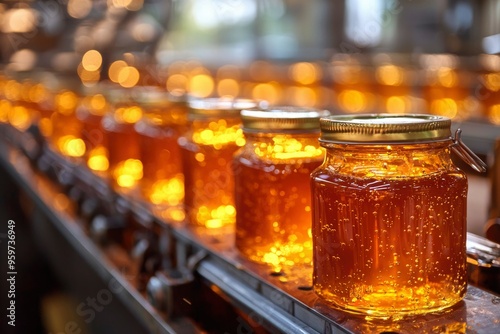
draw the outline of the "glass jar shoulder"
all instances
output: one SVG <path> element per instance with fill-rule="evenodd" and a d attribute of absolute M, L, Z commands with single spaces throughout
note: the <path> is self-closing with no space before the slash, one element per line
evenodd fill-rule
<path fill-rule="evenodd" d="M 351 147 L 347 146 L 327 147 L 325 159 L 322 165 L 313 172 L 313 176 L 322 179 L 336 178 L 340 175 L 363 179 L 369 178 L 378 179 L 398 179 L 427 177 L 431 175 L 447 175 L 458 178 L 466 178 L 465 174 L 454 164 L 451 158 L 449 146 L 443 143 L 434 145 L 402 145 L 394 146 L 387 145 L 379 146 Z"/>
<path fill-rule="evenodd" d="M 318 165 L 324 160 L 324 150 L 319 144 L 317 138 L 317 134 L 274 134 L 270 133 L 258 134 L 250 134 L 246 133 L 246 143 L 244 147 L 240 149 L 236 156 L 236 160 L 241 160 L 247 164 L 251 164 L 265 166 L 283 164 L 300 164 L 313 163 Z"/>

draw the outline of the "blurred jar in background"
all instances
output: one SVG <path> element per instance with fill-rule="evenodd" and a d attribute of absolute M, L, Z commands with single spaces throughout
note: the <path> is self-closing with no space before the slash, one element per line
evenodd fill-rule
<path fill-rule="evenodd" d="M 471 118 L 477 107 L 477 102 L 471 95 L 471 74 L 465 70 L 460 68 L 460 62 L 459 58 L 453 55 L 443 54 L 421 55 L 420 61 L 422 68 L 422 94 L 427 106 L 428 113 L 436 115 L 448 117 L 456 121 Z"/>
<path fill-rule="evenodd" d="M 408 62 L 403 59 L 401 55 L 378 54 L 374 57 L 375 69 L 375 81 L 377 85 L 376 89 L 378 94 L 379 104 L 378 110 L 382 110 L 388 113 L 409 113 L 413 111 L 412 98 L 413 74 Z"/>
<path fill-rule="evenodd" d="M 332 59 L 331 66 L 333 84 L 334 98 L 334 105 L 340 110 L 345 113 L 360 113 L 373 111 L 376 106 L 376 97 L 372 92 L 374 91 L 372 74 L 367 65 L 367 60 L 360 56 L 356 57 L 352 55 L 344 54 L 338 54 Z"/>
<path fill-rule="evenodd" d="M 323 69 L 320 63 L 314 62 L 299 62 L 291 64 L 288 68 L 288 80 L 285 91 L 285 101 L 291 105 L 303 107 L 320 107 L 328 105 L 331 99 L 329 90 L 325 87 L 322 87 Z"/>
<path fill-rule="evenodd" d="M 218 228 L 235 222 L 236 211 L 234 204 L 234 181 L 231 166 L 233 155 L 237 149 L 245 144 L 241 125 L 240 110 L 256 107 L 257 103 L 251 100 L 241 99 L 208 98 L 189 101 L 189 111 L 188 109 L 189 127 L 188 131 L 181 136 L 178 141 L 181 148 L 184 178 L 185 200 L 185 209 L 189 223 L 210 228 Z"/>
<path fill-rule="evenodd" d="M 144 111 L 143 118 L 135 124 L 135 129 L 138 134 L 140 143 L 141 159 L 143 166 L 143 177 L 140 183 L 141 192 L 145 199 L 153 204 L 164 207 L 178 207 L 182 204 L 184 197 L 184 178 L 182 168 L 181 152 L 177 141 L 181 134 L 187 131 L 187 107 L 185 95 L 176 96 L 162 90 L 150 87 L 148 88 L 139 88 L 134 91 L 134 98 Z M 171 212 L 172 219 L 181 221 L 184 217 L 183 210 L 179 209 Z"/>
<path fill-rule="evenodd" d="M 81 96 L 77 93 L 80 89 L 79 84 L 69 79 L 67 80 L 60 79 L 57 85 L 58 89 L 53 90 L 53 111 L 50 117 L 50 130 L 46 127 L 45 129 L 49 134 L 49 141 L 54 148 L 64 156 L 79 159 L 83 157 L 85 153 L 85 142 L 81 139 L 82 123 L 76 116 L 76 109 L 80 102 Z"/>
<path fill-rule="evenodd" d="M 110 111 L 110 107 L 104 95 L 94 90 L 86 95 L 81 101 L 77 109 L 77 117 L 81 122 L 82 125 L 81 138 L 84 142 L 86 147 L 85 158 L 86 163 L 89 169 L 101 176 L 106 177 L 109 166 L 107 144 L 104 129 L 102 123 L 103 117 Z"/>
<path fill-rule="evenodd" d="M 107 139 L 107 144 L 109 167 L 109 173 L 111 184 L 116 190 L 127 192 L 137 186 L 143 175 L 143 165 L 140 159 L 140 154 L 139 137 L 134 128 L 135 124 L 143 117 L 143 109 L 135 103 L 131 97 L 131 90 L 124 88 L 117 88 L 115 89 L 109 89 L 107 98 L 110 104 L 110 112 L 104 115 L 102 119 L 102 124 L 104 131 L 104 135 Z"/>
<path fill-rule="evenodd" d="M 28 76 L 33 73 L 13 73 L 12 77 L 4 77 L 2 85 L 2 93 L 3 97 L 0 114 L 1 113 L 0 119 L 5 123 L 8 123 L 19 131 L 23 132 L 27 130 L 31 125 L 36 124 L 39 117 L 37 110 L 37 103 L 40 98 L 38 91 L 39 85 Z"/>
<path fill-rule="evenodd" d="M 479 100 L 482 106 L 483 116 L 492 123 L 500 125 L 500 55 L 485 55 L 487 54 L 479 56 L 480 64 L 480 70 L 481 72 L 478 77 L 478 81 L 474 93 L 475 97 Z"/>
<path fill-rule="evenodd" d="M 278 272 L 283 265 L 288 266 L 312 263 L 310 173 L 322 163 L 325 151 L 319 146 L 319 117 L 328 115 L 328 111 L 297 107 L 277 107 L 269 110 L 243 110 L 241 114 L 246 144 L 234 157 L 233 171 L 235 176 L 236 232 L 236 247 L 246 256 L 253 261 L 270 264 Z"/>

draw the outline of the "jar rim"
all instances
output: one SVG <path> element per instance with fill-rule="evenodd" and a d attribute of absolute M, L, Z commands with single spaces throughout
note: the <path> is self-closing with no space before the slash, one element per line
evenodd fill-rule
<path fill-rule="evenodd" d="M 321 140 L 325 142 L 380 143 L 409 142 L 434 141 L 446 140 L 451 138 L 451 119 L 443 116 L 424 114 L 391 114 L 384 113 L 376 114 L 338 115 L 320 118 L 321 136 Z"/>
<path fill-rule="evenodd" d="M 292 106 L 274 106 L 267 108 L 255 108 L 242 110 L 241 113 L 243 127 L 243 131 L 248 132 L 274 131 L 275 132 L 320 132 L 320 125 L 319 121 L 321 117 L 325 117 L 330 115 L 330 111 L 313 108 Z"/>
<path fill-rule="evenodd" d="M 250 99 L 234 98 L 196 98 L 188 100 L 189 109 L 188 114 L 191 119 L 219 117 L 240 117 L 241 110 L 250 108 L 254 108 L 260 105 L 262 102 Z"/>

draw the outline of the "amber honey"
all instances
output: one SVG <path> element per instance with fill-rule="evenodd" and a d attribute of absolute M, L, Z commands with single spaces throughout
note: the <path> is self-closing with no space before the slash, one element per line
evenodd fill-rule
<path fill-rule="evenodd" d="M 124 91 L 120 97 L 114 96 L 110 97 L 111 111 L 102 118 L 102 124 L 106 138 L 108 155 L 110 180 L 113 187 L 121 191 L 127 191 L 136 187 L 143 176 L 143 165 L 140 159 L 140 154 L 139 137 L 133 126 L 142 118 L 143 110 L 129 98 L 128 92 Z M 118 95 L 119 91 L 113 93 Z"/>
<path fill-rule="evenodd" d="M 231 167 L 233 156 L 237 149 L 243 146 L 245 141 L 241 127 L 240 109 L 255 107 L 256 103 L 249 100 L 209 99 L 192 101 L 189 104 L 189 114 L 190 122 L 188 131 L 181 136 L 178 142 L 181 148 L 182 162 L 183 166 L 185 197 L 184 204 L 188 222 L 193 225 L 204 226 L 208 228 L 217 228 L 235 223 L 236 212 L 234 202 L 234 175 Z"/>
<path fill-rule="evenodd" d="M 99 94 L 90 94 L 83 98 L 77 109 L 76 115 L 82 124 L 81 137 L 85 144 L 86 149 L 84 157 L 87 165 L 92 171 L 100 175 L 105 176 L 109 167 L 108 154 L 105 132 L 102 123 L 102 119 L 106 113 L 110 112 L 110 107 L 104 95 L 97 93 Z"/>
<path fill-rule="evenodd" d="M 451 138 L 448 119 L 429 116 L 394 117 L 373 115 L 350 119 L 325 119 L 322 123 L 322 145 L 327 148 L 324 164 L 312 173 L 314 268 L 313 280 L 315 293 L 342 309 L 377 317 L 396 317 L 442 310 L 455 304 L 463 298 L 467 285 L 465 243 L 466 237 L 467 181 L 465 174 L 454 165 L 450 157 L 450 149 L 464 146 Z M 459 152 L 462 156 L 464 151 L 460 148 Z"/>
<path fill-rule="evenodd" d="M 65 89 L 57 93 L 54 98 L 54 110 L 51 115 L 51 131 L 49 139 L 55 149 L 65 156 L 75 158 L 80 158 L 84 156 L 85 152 L 85 144 L 81 137 L 82 125 L 80 121 L 76 116 L 76 110 L 79 103 L 80 96 L 73 91 Z"/>
<path fill-rule="evenodd" d="M 181 134 L 187 130 L 187 107 L 183 97 L 173 96 L 164 92 L 154 90 L 143 91 L 137 99 L 145 111 L 144 116 L 140 122 L 136 123 L 135 128 L 138 134 L 140 143 L 141 157 L 143 164 L 143 177 L 139 184 L 144 198 L 155 205 L 168 206 L 178 206 L 183 203 L 184 195 L 184 178 L 182 168 L 181 152 L 177 141 Z M 184 218 L 183 210 L 178 210 L 174 219 L 179 220 Z"/>
<path fill-rule="evenodd" d="M 311 109 L 287 107 L 288 108 L 259 111 L 246 110 L 242 111 L 243 122 L 246 144 L 234 157 L 236 220 L 236 246 L 243 255 L 256 262 L 270 264 L 276 271 L 285 266 L 312 264 L 310 173 L 322 163 L 324 152 L 317 140 L 319 133 L 319 117 L 328 113 Z"/>

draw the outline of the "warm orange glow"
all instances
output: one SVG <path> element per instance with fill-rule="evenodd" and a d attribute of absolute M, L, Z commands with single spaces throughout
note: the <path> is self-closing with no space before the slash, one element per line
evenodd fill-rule
<path fill-rule="evenodd" d="M 100 72 L 99 70 L 93 71 L 89 71 L 85 70 L 81 64 L 78 67 L 77 72 L 81 80 L 84 85 L 89 86 L 97 83 L 100 79 Z"/>
<path fill-rule="evenodd" d="M 500 91 L 500 73 L 491 73 L 483 76 L 484 80 L 484 84 L 488 90 L 495 92 L 496 92 Z"/>
<path fill-rule="evenodd" d="M 376 77 L 378 82 L 384 85 L 393 86 L 399 86 L 403 83 L 404 79 L 403 69 L 400 67 L 392 65 L 384 65 L 377 68 L 376 73 Z"/>
<path fill-rule="evenodd" d="M 8 115 L 9 123 L 16 128 L 21 131 L 25 131 L 31 124 L 31 117 L 28 109 L 22 106 L 14 106 L 9 110 Z"/>
<path fill-rule="evenodd" d="M 201 129 L 194 132 L 192 137 L 194 142 L 199 144 L 212 146 L 216 149 L 222 149 L 226 144 L 234 143 L 238 146 L 243 146 L 245 143 L 243 132 L 239 125 L 228 126 L 228 125 L 225 119 L 220 119 L 217 121 L 212 121 L 207 129 Z M 205 159 L 203 153 L 200 152 L 195 155 L 197 161 L 201 162 Z"/>
<path fill-rule="evenodd" d="M 124 66 L 119 72 L 117 80 L 119 84 L 123 87 L 128 88 L 134 87 L 139 81 L 140 77 L 139 71 L 134 67 L 132 66 Z"/>
<path fill-rule="evenodd" d="M 102 64 L 102 57 L 100 53 L 96 50 L 89 50 L 83 55 L 82 60 L 81 62 L 83 67 L 86 71 L 90 71 L 90 72 L 99 70 Z"/>
<path fill-rule="evenodd" d="M 130 11 L 136 11 L 140 10 L 143 6 L 143 4 L 144 0 L 109 0 L 108 2 L 108 6 L 112 6 L 116 8 L 125 8 Z"/>
<path fill-rule="evenodd" d="M 154 204 L 166 204 L 174 206 L 179 205 L 184 197 L 184 190 L 183 175 L 178 175 L 172 179 L 166 180 L 158 180 L 153 184 L 151 189 L 151 193 L 149 197 L 150 201 Z"/>
<path fill-rule="evenodd" d="M 500 104 L 495 104 L 488 108 L 488 112 L 487 116 L 490 121 L 495 124 L 500 125 Z"/>
<path fill-rule="evenodd" d="M 53 129 L 52 123 L 50 119 L 51 118 L 41 118 L 38 124 L 41 134 L 46 137 L 50 137 L 52 135 Z"/>
<path fill-rule="evenodd" d="M 120 60 L 113 62 L 109 67 L 108 71 L 108 75 L 111 81 L 118 83 L 119 81 L 119 77 L 120 71 L 124 68 L 128 66 L 126 62 L 121 60 Z"/>
<path fill-rule="evenodd" d="M 62 137 L 57 140 L 57 147 L 62 154 L 71 157 L 82 157 L 85 153 L 85 144 L 83 140 L 75 137 L 71 135 L 67 135 Z"/>
<path fill-rule="evenodd" d="M 431 102 L 430 111 L 433 114 L 444 116 L 451 118 L 453 118 L 457 116 L 458 112 L 458 107 L 457 102 L 450 98 L 444 98 L 440 99 L 437 99 Z"/>
<path fill-rule="evenodd" d="M 125 107 L 117 108 L 114 114 L 115 120 L 120 123 L 126 123 L 133 124 L 140 120 L 143 114 L 143 112 L 141 108 L 137 106 L 132 106 L 130 107 Z"/>
<path fill-rule="evenodd" d="M 46 98 L 48 93 L 43 84 L 36 84 L 30 87 L 28 95 L 29 96 L 29 100 L 36 103 L 40 103 Z"/>
<path fill-rule="evenodd" d="M 305 62 L 300 62 L 291 66 L 289 73 L 291 79 L 299 83 L 304 85 L 308 85 L 313 83 L 320 79 L 321 74 L 317 66 L 311 63 Z"/>
<path fill-rule="evenodd" d="M 211 210 L 205 206 L 201 206 L 198 211 L 197 216 L 198 221 L 204 221 L 206 227 L 210 229 L 214 229 L 219 228 L 227 224 L 226 221 L 234 221 L 236 215 L 236 211 L 233 205 L 221 205 L 216 208 Z"/>
<path fill-rule="evenodd" d="M 166 87 L 169 92 L 176 95 L 180 95 L 184 94 L 187 90 L 188 80 L 186 76 L 181 74 L 176 74 L 169 76 L 166 82 Z"/>
<path fill-rule="evenodd" d="M 338 101 L 339 105 L 344 111 L 356 113 L 357 112 L 361 112 L 366 110 L 368 104 L 367 97 L 362 92 L 355 90 L 344 90 L 338 94 Z"/>
<path fill-rule="evenodd" d="M 386 112 L 391 113 L 406 113 L 409 111 L 409 107 L 408 102 L 406 97 L 402 96 L 392 96 L 388 98 L 387 97 L 385 108 L 386 108 Z"/>
<path fill-rule="evenodd" d="M 78 98 L 76 94 L 70 91 L 65 91 L 63 92 L 58 94 L 55 99 L 57 111 L 62 114 L 65 115 L 69 115 L 73 113 L 76 107 L 78 102 Z"/>
<path fill-rule="evenodd" d="M 221 80 L 220 80 L 217 86 L 217 91 L 219 96 L 224 97 L 237 97 L 239 93 L 239 85 L 237 81 L 233 79 L 223 79 Z"/>
<path fill-rule="evenodd" d="M 5 83 L 4 90 L 4 94 L 7 99 L 11 101 L 16 101 L 20 99 L 21 95 L 22 85 L 16 81 L 14 80 L 9 80 Z"/>
<path fill-rule="evenodd" d="M 116 181 L 119 186 L 125 188 L 130 188 L 136 185 L 138 181 L 142 179 L 143 175 L 143 169 L 142 162 L 137 159 L 128 159 L 121 162 L 114 168 L 113 173 L 113 177 Z"/>
<path fill-rule="evenodd" d="M 449 88 L 456 86 L 458 83 L 458 77 L 456 72 L 454 69 L 446 67 L 445 67 L 437 69 L 437 73 L 438 83 L 443 86 Z"/>
<path fill-rule="evenodd" d="M 307 87 L 290 87 L 288 90 L 288 100 L 294 105 L 305 107 L 313 107 L 317 104 L 318 98 L 316 93 L 313 88 Z"/>
<path fill-rule="evenodd" d="M 0 122 L 3 123 L 7 123 L 8 121 L 8 115 L 10 110 L 12 106 L 10 102 L 6 100 L 0 100 Z"/>
<path fill-rule="evenodd" d="M 106 147 L 98 146 L 89 152 L 89 157 L 87 163 L 88 166 L 91 170 L 96 171 L 103 172 L 107 171 L 109 167 L 108 154 Z"/>
<path fill-rule="evenodd" d="M 92 0 L 69 0 L 67 6 L 67 11 L 70 16 L 77 19 L 85 18 L 90 12 L 92 8 Z"/>
<path fill-rule="evenodd" d="M 199 74 L 192 77 L 189 82 L 189 91 L 191 95 L 202 98 L 207 97 L 213 92 L 214 88 L 214 82 L 211 76 L 206 74 Z"/>
<path fill-rule="evenodd" d="M 91 114 L 98 116 L 103 116 L 107 111 L 107 105 L 105 97 L 101 94 L 97 94 L 88 98 L 89 100 L 89 110 Z"/>
<path fill-rule="evenodd" d="M 270 105 L 278 103 L 280 96 L 279 86 L 275 83 L 262 83 L 255 86 L 252 91 L 252 98 L 256 100 L 263 100 L 269 102 Z"/>

